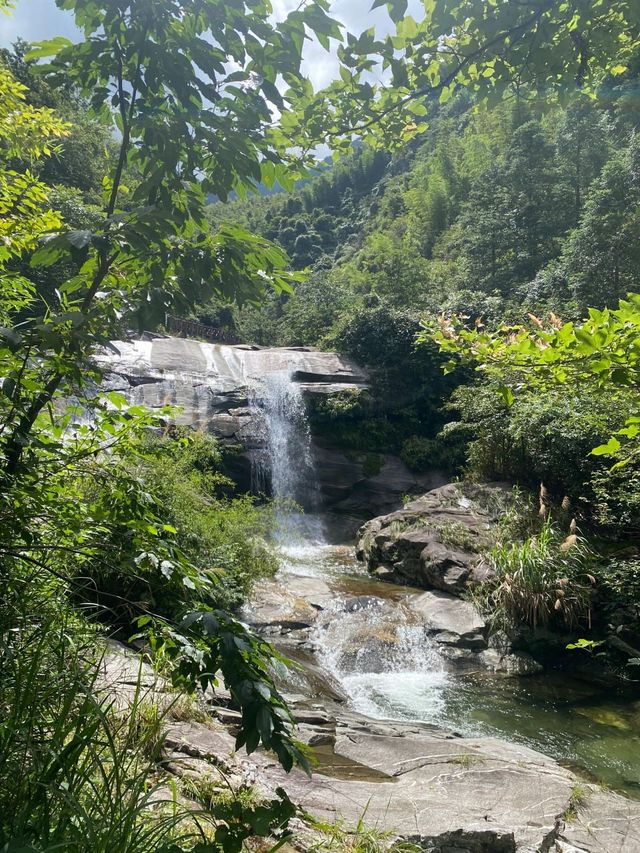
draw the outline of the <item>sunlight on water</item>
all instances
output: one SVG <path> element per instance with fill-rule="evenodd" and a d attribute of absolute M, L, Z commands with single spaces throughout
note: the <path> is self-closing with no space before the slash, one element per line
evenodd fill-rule
<path fill-rule="evenodd" d="M 341 684 L 354 709 L 376 718 L 418 719 L 439 714 L 443 707 L 441 689 L 447 680 L 443 661 L 434 644 L 426 635 L 424 625 L 408 623 L 408 614 L 401 603 L 372 596 L 360 596 L 336 601 L 328 613 L 319 622 L 314 637 L 320 663 Z"/>
<path fill-rule="evenodd" d="M 321 540 L 313 542 L 295 539 L 281 547 L 280 551 L 284 570 L 288 573 L 299 576 L 326 578 L 334 577 L 339 578 L 355 572 L 357 568 L 361 574 L 364 570 L 360 565 L 355 563 L 353 556 L 353 548 L 349 546 L 336 546 L 323 544 Z M 321 534 L 324 529 L 321 520 L 313 516 L 306 516 L 311 528 L 317 529 Z"/>

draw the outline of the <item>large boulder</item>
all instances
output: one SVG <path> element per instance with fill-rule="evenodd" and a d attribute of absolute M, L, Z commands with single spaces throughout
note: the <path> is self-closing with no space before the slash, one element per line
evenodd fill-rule
<path fill-rule="evenodd" d="M 488 626 L 472 604 L 441 592 L 426 592 L 411 599 L 411 608 L 423 618 L 427 633 L 442 645 L 453 646 L 475 650 L 487 649 Z"/>
<path fill-rule="evenodd" d="M 370 571 L 383 579 L 430 589 L 437 589 L 454 594 L 460 594 L 470 582 L 479 582 L 489 576 L 491 571 L 482 553 L 490 544 L 495 525 L 509 502 L 510 490 L 503 484 L 448 484 L 432 490 L 406 505 L 403 509 L 372 519 L 358 531 L 358 558 L 366 563 Z"/>

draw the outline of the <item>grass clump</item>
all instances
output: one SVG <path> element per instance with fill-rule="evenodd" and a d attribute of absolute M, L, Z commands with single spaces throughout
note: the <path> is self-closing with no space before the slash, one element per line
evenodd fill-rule
<path fill-rule="evenodd" d="M 573 629 L 583 621 L 591 622 L 591 599 L 595 578 L 591 572 L 595 557 L 584 540 L 574 533 L 565 537 L 551 519 L 545 519 L 537 533 L 529 536 L 522 543 L 499 543 L 489 552 L 488 557 L 495 572 L 494 580 L 483 585 L 476 593 L 478 602 L 484 611 L 493 614 L 494 621 L 505 621 L 511 624 L 525 624 L 533 628 L 550 626 L 562 629 Z"/>
<path fill-rule="evenodd" d="M 422 847 L 411 842 L 396 839 L 394 832 L 380 830 L 376 827 L 366 826 L 366 808 L 354 829 L 346 829 L 343 821 L 328 822 L 319 820 L 307 814 L 304 819 L 316 833 L 320 833 L 321 838 L 310 846 L 311 850 L 320 853 L 364 853 L 420 853 Z"/>
<path fill-rule="evenodd" d="M 563 820 L 567 822 L 571 822 L 577 819 L 579 813 L 586 805 L 588 796 L 588 792 L 586 788 L 578 783 L 573 786 L 570 796 L 568 805 L 562 815 Z"/>
<path fill-rule="evenodd" d="M 0 648 L 0 700 L 3 711 L 0 726 L 0 847 L 22 839 L 31 851 L 62 849 L 67 853 L 151 853 L 170 841 L 189 848 L 215 829 L 208 815 L 195 820 L 172 799 L 162 784 L 158 762 L 162 741 L 163 716 L 157 707 L 141 700 L 142 691 L 138 689 L 126 713 L 115 710 L 112 699 L 100 696 L 96 682 L 99 662 L 94 655 L 95 637 L 70 617 L 67 621 L 24 624 L 18 630 L 5 634 Z"/>
<path fill-rule="evenodd" d="M 188 797 L 198 802 L 207 810 L 214 810 L 218 805 L 230 808 L 235 807 L 246 810 L 254 809 L 263 801 L 253 787 L 246 786 L 234 791 L 221 773 L 216 774 L 212 772 L 196 776 L 182 777 L 180 784 L 181 791 Z"/>
<path fill-rule="evenodd" d="M 435 523 L 432 526 L 438 531 L 441 541 L 445 546 L 475 553 L 479 550 L 479 537 L 472 532 L 468 526 L 460 522 L 443 522 L 439 524 Z"/>
<path fill-rule="evenodd" d="M 232 789 L 223 779 L 205 776 L 179 786 L 192 800 L 181 799 L 175 779 L 166 772 L 163 752 L 165 727 L 183 706 L 179 698 L 175 704 L 152 701 L 140 673 L 136 684 L 126 683 L 126 700 L 101 680 L 102 660 L 96 653 L 96 634 L 71 612 L 64 621 L 59 614 L 42 622 L 26 621 L 0 636 L 0 849 L 48 853 L 55 850 L 75 853 L 163 853 L 198 850 L 240 851 L 246 840 L 261 837 L 278 840 L 288 836 L 287 824 L 297 809 L 280 788 L 273 800 L 259 801 L 253 788 Z"/>
<path fill-rule="evenodd" d="M 486 760 L 481 756 L 470 753 L 463 753 L 451 757 L 448 761 L 453 764 L 457 764 L 467 769 L 475 765 L 483 763 Z"/>

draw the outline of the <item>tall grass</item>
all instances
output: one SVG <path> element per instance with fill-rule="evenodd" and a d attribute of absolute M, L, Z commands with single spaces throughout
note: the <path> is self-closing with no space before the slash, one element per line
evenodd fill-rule
<path fill-rule="evenodd" d="M 189 848 L 199 841 L 206 841 L 215 828 L 206 813 L 198 815 L 178 804 L 159 776 L 162 716 L 145 714 L 139 690 L 126 714 L 116 712 L 113 705 L 99 695 L 96 685 L 95 639 L 72 617 L 60 622 L 33 623 L 4 633 L 0 646 L 0 847 L 7 850 L 20 849 L 77 853 L 152 853 L 170 842 Z"/>
<path fill-rule="evenodd" d="M 534 628 L 549 626 L 571 629 L 591 618 L 591 597 L 594 580 L 591 570 L 594 557 L 584 541 L 576 535 L 564 536 L 550 519 L 545 519 L 538 533 L 527 537 L 522 543 L 499 543 L 490 551 L 489 558 L 495 572 L 495 580 L 484 589 L 484 608 L 514 624 L 524 623 Z"/>

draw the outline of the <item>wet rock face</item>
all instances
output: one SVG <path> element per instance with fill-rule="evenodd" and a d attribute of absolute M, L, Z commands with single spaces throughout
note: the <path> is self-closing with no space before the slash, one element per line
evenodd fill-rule
<path fill-rule="evenodd" d="M 411 600 L 411 608 L 423 617 L 426 630 L 439 644 L 474 650 L 487 649 L 488 626 L 470 602 L 462 601 L 444 593 L 427 592 Z"/>
<path fill-rule="evenodd" d="M 104 387 L 122 392 L 133 401 L 156 409 L 168 404 L 181 406 L 183 410 L 178 417 L 178 423 L 205 429 L 228 441 L 232 439 L 244 445 L 250 444 L 252 412 L 248 407 L 248 392 L 251 386 L 272 372 L 287 371 L 310 393 L 330 394 L 347 389 L 362 389 L 366 387 L 366 375 L 353 361 L 333 353 L 326 353 L 307 348 L 263 348 L 245 345 L 235 346 L 205 343 L 188 339 L 154 337 L 148 340 L 116 341 L 95 357 L 105 373 Z"/>
<path fill-rule="evenodd" d="M 470 582 L 481 581 L 489 575 L 490 569 L 481 554 L 482 549 L 489 544 L 491 533 L 508 500 L 508 487 L 498 484 L 483 485 L 449 484 L 428 492 L 398 511 L 372 519 L 358 531 L 358 558 L 366 563 L 370 571 L 383 579 L 430 589 L 435 589 L 459 595 Z"/>
<path fill-rule="evenodd" d="M 115 341 L 95 356 L 104 373 L 103 389 L 122 393 L 133 403 L 157 410 L 169 404 L 181 408 L 175 419 L 178 424 L 204 430 L 217 436 L 223 445 L 238 451 L 227 456 L 228 472 L 243 490 L 252 490 L 252 473 L 260 464 L 266 443 L 265 426 L 252 402 L 252 392 L 270 373 L 287 371 L 306 399 L 324 398 L 350 391 L 361 391 L 367 388 L 367 373 L 349 358 L 308 348 L 281 348 L 212 344 L 187 339 L 147 335 L 145 340 Z M 312 453 L 323 509 L 331 511 L 336 539 L 351 538 L 362 521 L 399 505 L 403 494 L 415 494 L 445 482 L 438 475 L 416 476 L 396 457 L 379 454 L 375 471 L 370 471 L 370 454 L 346 454 L 326 440 L 312 442 Z"/>

